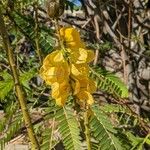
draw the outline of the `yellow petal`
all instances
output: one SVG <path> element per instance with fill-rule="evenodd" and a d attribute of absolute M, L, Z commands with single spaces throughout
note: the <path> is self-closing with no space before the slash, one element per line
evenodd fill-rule
<path fill-rule="evenodd" d="M 64 46 L 67 48 L 75 49 L 80 48 L 80 47 L 85 48 L 85 45 L 80 38 L 80 34 L 79 33 L 75 28 L 69 27 L 63 27 L 65 28 L 61 28 L 60 31 L 60 35 L 64 43 Z"/>
<path fill-rule="evenodd" d="M 78 31 L 74 28 L 70 27 L 64 27 L 60 29 L 60 35 L 66 43 L 69 42 L 80 42 L 80 35 Z"/>
<path fill-rule="evenodd" d="M 59 63 L 65 62 L 65 59 L 64 58 L 61 50 L 55 50 L 55 51 L 46 56 L 46 57 L 43 62 L 43 66 L 46 70 L 47 67 L 53 66 L 56 65 L 54 66 L 61 64 Z"/>
<path fill-rule="evenodd" d="M 73 81 L 75 81 L 73 85 L 74 94 L 75 92 L 76 94 L 80 92 L 81 91 L 86 91 L 90 93 L 92 93 L 96 91 L 96 86 L 95 82 L 87 77 L 83 77 L 83 78 L 76 79 Z"/>
<path fill-rule="evenodd" d="M 95 55 L 94 57 L 94 52 L 92 50 L 88 50 L 83 48 L 78 48 L 80 49 L 72 50 L 71 48 L 70 53 L 70 58 L 72 62 L 77 64 L 88 63 L 90 62 L 94 59 Z"/>
<path fill-rule="evenodd" d="M 78 80 L 74 78 L 75 79 L 71 80 L 71 86 L 73 90 L 73 95 L 77 95 L 75 94 L 79 93 L 80 89 L 80 84 Z"/>
<path fill-rule="evenodd" d="M 67 101 L 68 95 L 63 95 L 55 99 L 56 100 L 56 104 L 60 106 L 64 106 L 66 101 Z"/>
<path fill-rule="evenodd" d="M 91 79 L 89 79 L 88 82 L 87 91 L 91 92 L 89 93 L 94 93 L 96 90 L 96 83 Z"/>
<path fill-rule="evenodd" d="M 79 42 L 76 41 L 72 42 L 68 42 L 64 43 L 64 44 L 66 48 L 70 48 L 71 50 L 75 50 L 75 51 L 79 48 L 85 48 L 85 44 L 81 41 Z"/>
<path fill-rule="evenodd" d="M 60 94 L 59 86 L 60 86 L 58 82 L 56 82 L 52 84 L 51 89 L 52 87 L 52 92 L 51 93 L 53 98 L 58 98 Z"/>
<path fill-rule="evenodd" d="M 76 77 L 79 78 L 81 78 L 83 76 L 88 76 L 89 70 L 89 68 L 87 64 L 71 64 L 71 74 Z"/>
<path fill-rule="evenodd" d="M 62 63 L 61 66 L 54 67 L 50 67 L 46 69 L 43 69 L 43 66 L 40 71 L 41 76 L 45 81 L 48 85 L 50 85 L 55 82 L 59 82 L 60 83 L 64 81 L 65 79 L 69 79 L 69 69 L 67 64 Z"/>
<path fill-rule="evenodd" d="M 89 105 L 93 104 L 94 100 L 92 95 L 90 93 L 86 91 L 82 91 L 77 94 L 77 98 L 81 101 L 86 101 L 88 105 L 89 103 Z"/>
<path fill-rule="evenodd" d="M 52 85 L 52 97 L 56 100 L 56 104 L 60 106 L 63 106 L 65 103 L 70 93 L 70 86 L 68 82 L 66 81 L 64 81 L 64 82 L 60 84 L 57 82 L 56 83 Z"/>
<path fill-rule="evenodd" d="M 87 50 L 87 56 L 88 54 L 87 59 L 87 63 L 88 63 L 94 60 L 95 55 L 93 51 L 91 50 Z"/>
<path fill-rule="evenodd" d="M 61 83 L 56 82 L 52 84 L 51 89 L 52 87 L 52 97 L 56 99 L 64 95 L 68 95 L 67 96 L 70 94 L 70 86 L 68 82 L 69 81 L 65 81 Z"/>
<path fill-rule="evenodd" d="M 41 76 L 45 81 L 48 85 L 50 85 L 54 82 L 63 82 L 64 79 L 68 79 L 69 78 L 70 70 L 68 66 L 68 62 L 64 60 L 62 53 L 63 52 L 56 51 L 52 53 L 47 56 L 44 61 L 43 65 L 40 70 L 40 74 Z"/>

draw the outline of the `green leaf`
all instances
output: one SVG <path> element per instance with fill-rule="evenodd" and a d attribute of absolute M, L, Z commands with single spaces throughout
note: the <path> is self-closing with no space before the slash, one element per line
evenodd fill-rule
<path fill-rule="evenodd" d="M 81 145 L 81 141 L 80 141 L 81 139 L 79 135 L 80 135 L 80 132 L 78 123 L 76 119 L 76 116 L 74 116 L 74 113 L 70 108 L 66 107 L 67 108 L 63 108 L 58 111 L 56 115 L 56 119 L 59 123 L 58 127 L 59 129 L 59 131 L 62 137 L 62 141 L 65 147 L 65 150 L 77 150 L 82 149 Z"/>
<path fill-rule="evenodd" d="M 90 122 L 91 130 L 93 134 L 93 135 L 95 138 L 99 143 L 99 145 L 100 149 L 105 150 L 121 150 L 124 148 L 121 145 L 121 144 L 117 138 L 116 139 L 115 135 L 117 132 L 114 128 L 110 120 L 106 114 L 102 111 L 100 110 L 98 106 L 94 105 L 92 108 L 93 113 L 94 113 L 92 117 L 91 118 Z"/>
<path fill-rule="evenodd" d="M 15 137 L 16 133 L 18 133 L 18 132 L 22 126 L 23 124 L 22 113 L 18 112 L 20 113 L 16 112 L 17 106 L 13 107 L 12 105 L 13 108 L 10 109 L 9 112 L 6 113 L 11 113 L 5 116 L 5 120 L 6 121 L 0 122 L 0 127 L 2 127 L 3 131 L 1 132 L 0 141 L 0 149 L 4 149 L 4 148 L 6 144 L 7 143 L 13 138 L 11 137 Z"/>
<path fill-rule="evenodd" d="M 24 72 L 20 74 L 20 81 L 23 86 L 27 88 L 29 88 L 28 81 L 29 83 L 29 80 L 35 76 L 36 72 L 34 69 L 29 70 L 28 72 Z"/>
<path fill-rule="evenodd" d="M 149 146 L 150 144 L 150 139 L 146 139 L 146 142 Z"/>
<path fill-rule="evenodd" d="M 16 26 L 22 34 L 26 36 L 30 41 L 35 48 L 35 37 L 36 39 L 35 29 L 34 20 L 31 15 L 25 16 L 17 12 L 15 12 L 11 14 L 11 19 L 16 25 Z M 39 44 L 42 51 L 43 52 L 48 53 L 53 51 L 53 46 L 55 42 L 54 38 L 53 37 L 52 30 L 50 29 L 45 29 L 45 27 L 40 26 L 39 39 Z"/>
<path fill-rule="evenodd" d="M 73 12 L 74 8 L 74 3 L 70 1 L 67 0 L 65 3 L 66 3 L 66 7 L 70 7 L 71 12 Z"/>
<path fill-rule="evenodd" d="M 127 98 L 128 96 L 128 91 L 127 86 L 119 79 L 121 78 L 119 78 L 113 74 L 105 70 L 100 69 L 102 68 L 95 67 L 94 68 L 90 68 L 91 70 L 91 78 L 95 80 L 97 84 L 97 88 L 110 94 L 114 94 L 112 95 L 123 98 Z"/>
<path fill-rule="evenodd" d="M 130 113 L 130 110 L 124 106 L 124 107 L 118 104 L 111 104 L 105 103 L 107 104 L 103 104 L 101 107 L 100 105 L 100 109 L 104 111 L 104 112 L 111 113 L 121 113 L 119 112 L 126 113 Z"/>
<path fill-rule="evenodd" d="M 58 128 L 56 124 L 57 124 L 56 117 L 56 112 L 60 109 L 56 104 L 54 100 L 50 98 L 49 101 L 49 103 L 47 107 L 45 108 L 44 109 L 46 116 L 45 114 L 44 121 L 51 122 L 51 126 L 50 124 L 49 128 L 44 129 L 42 136 L 42 139 L 41 150 L 46 150 L 53 149 L 55 146 L 56 145 L 60 142 L 60 139 L 56 137 L 55 132 L 56 134 L 56 130 L 58 133 Z"/>
<path fill-rule="evenodd" d="M 49 150 L 53 149 L 56 144 L 59 143 L 59 140 L 55 138 L 53 137 L 55 137 L 54 134 L 54 125 L 49 128 L 46 128 L 43 133 L 42 136 L 42 141 L 41 150 Z"/>
<path fill-rule="evenodd" d="M 0 100 L 4 100 L 5 98 L 10 92 L 13 88 L 14 84 L 12 76 L 8 73 L 6 72 L 1 73 L 0 75 L 3 79 L 4 80 L 0 81 Z"/>
<path fill-rule="evenodd" d="M 132 145 L 132 149 L 130 150 L 138 150 L 136 149 L 141 150 L 144 149 L 142 147 L 144 143 L 143 142 L 144 138 L 137 137 L 132 134 L 131 132 L 127 132 L 126 134 L 129 139 L 130 140 Z"/>

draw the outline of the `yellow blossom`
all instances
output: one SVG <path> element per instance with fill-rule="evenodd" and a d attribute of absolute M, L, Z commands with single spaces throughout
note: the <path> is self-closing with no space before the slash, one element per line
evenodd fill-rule
<path fill-rule="evenodd" d="M 90 50 L 86 49 L 85 45 L 82 41 L 80 37 L 79 32 L 75 29 L 70 27 L 60 28 L 60 36 L 62 41 L 63 39 L 64 45 L 63 50 L 59 49 L 57 49 L 53 52 L 51 53 L 44 59 L 43 64 L 40 70 L 40 74 L 41 76 L 45 81 L 48 85 L 51 85 L 51 92 L 52 96 L 56 101 L 57 105 L 59 105 L 63 106 L 65 103 L 68 97 L 71 93 L 76 96 L 79 103 L 83 103 L 92 104 L 94 100 L 93 99 L 92 94 L 96 89 L 95 82 L 89 78 L 89 68 L 88 63 L 92 61 L 94 58 L 94 52 Z"/>
<path fill-rule="evenodd" d="M 55 51 L 46 56 L 46 57 L 43 62 L 43 67 L 46 69 L 48 67 L 56 65 L 54 66 L 61 65 L 59 64 L 66 61 L 63 56 L 63 54 L 61 50 L 55 50 Z"/>
<path fill-rule="evenodd" d="M 55 82 L 59 82 L 60 83 L 64 81 L 64 80 L 69 78 L 69 73 L 68 66 L 67 64 L 63 64 L 59 67 L 60 66 L 54 67 L 50 67 L 46 69 L 45 70 L 42 66 L 40 70 L 41 77 L 45 80 L 45 82 L 49 85 L 50 85 Z"/>
<path fill-rule="evenodd" d="M 45 81 L 48 85 L 50 85 L 55 82 L 59 82 L 60 83 L 64 81 L 64 79 L 68 79 L 69 78 L 69 74 L 70 74 L 68 65 L 67 61 L 64 60 L 66 59 L 64 59 L 61 51 L 60 51 L 57 50 L 53 52 L 47 56 L 44 60 L 43 65 L 40 70 L 40 74 L 41 76 Z"/>
<path fill-rule="evenodd" d="M 95 56 L 93 51 L 91 50 L 86 49 L 82 48 L 77 48 L 79 49 L 68 49 L 68 50 L 70 54 L 70 61 L 73 63 L 80 64 L 84 63 L 88 63 L 92 61 L 93 60 Z"/>
<path fill-rule="evenodd" d="M 56 104 L 60 106 L 64 106 L 68 97 L 68 95 L 66 94 L 63 95 L 57 98 L 55 98 L 56 102 Z"/>
<path fill-rule="evenodd" d="M 77 80 L 76 85 L 77 83 L 76 87 L 78 87 L 76 88 L 80 87 L 80 91 L 83 91 L 84 90 L 89 92 L 92 93 L 96 90 L 96 86 L 95 82 L 87 77 L 83 78 L 81 78 Z M 79 83 L 80 85 L 81 86 L 77 86 Z"/>
<path fill-rule="evenodd" d="M 63 83 L 54 82 L 56 83 L 52 84 L 52 96 L 56 101 L 57 105 L 63 106 L 65 103 L 70 93 L 70 91 L 71 89 L 69 84 L 68 81 L 64 81 Z"/>
<path fill-rule="evenodd" d="M 52 87 L 52 97 L 56 99 L 60 97 L 64 96 L 68 97 L 70 92 L 70 86 L 67 80 L 63 81 L 65 82 L 59 83 L 57 82 L 53 83 L 51 87 Z"/>
<path fill-rule="evenodd" d="M 80 104 L 87 102 L 87 104 L 91 105 L 91 103 L 92 105 L 94 101 L 93 97 L 90 92 L 86 91 L 80 91 L 77 95 L 78 100 L 79 104 L 82 103 Z"/>
<path fill-rule="evenodd" d="M 71 64 L 70 67 L 71 68 L 70 71 L 71 71 L 71 75 L 77 78 L 80 78 L 84 76 L 87 76 L 89 72 L 89 66 L 86 64 Z"/>
<path fill-rule="evenodd" d="M 60 29 L 60 34 L 61 38 L 63 41 L 66 48 L 71 48 L 71 49 L 75 48 L 74 49 L 76 48 L 83 47 L 84 49 L 85 45 L 81 40 L 79 32 L 78 33 L 77 29 L 70 27 L 64 27 Z"/>
<path fill-rule="evenodd" d="M 82 77 L 84 78 L 78 78 L 80 79 L 74 78 L 73 77 L 73 81 L 70 83 L 72 83 L 72 87 L 74 92 L 73 94 L 75 95 L 79 93 L 81 91 L 86 91 L 90 93 L 92 93 L 96 91 L 96 86 L 95 82 L 87 77 Z"/>

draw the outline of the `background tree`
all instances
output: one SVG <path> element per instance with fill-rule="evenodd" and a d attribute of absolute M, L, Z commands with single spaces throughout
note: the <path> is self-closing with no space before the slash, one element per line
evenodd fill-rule
<path fill-rule="evenodd" d="M 93 49 L 96 55 L 94 61 L 90 65 L 90 77 L 97 82 L 97 90 L 93 95 L 95 99 L 95 104 L 87 111 L 80 110 L 78 105 L 74 105 L 73 101 L 73 97 L 70 97 L 65 107 L 58 107 L 55 102 L 51 97 L 51 87 L 45 85 L 39 75 L 39 70 L 46 55 L 53 52 L 56 45 L 58 45 L 58 34 L 56 31 L 57 26 L 55 18 L 48 18 L 46 6 L 48 7 L 49 2 L 48 0 L 45 7 L 45 1 L 41 0 L 6 0 L 0 1 L 1 19 L 1 24 L 4 20 L 4 31 L 1 25 L 0 47 L 0 109 L 3 113 L 0 116 L 0 137 L 1 149 L 4 149 L 6 143 L 21 134 L 27 137 L 28 124 L 24 125 L 25 118 L 21 109 L 18 99 L 17 93 L 14 88 L 17 84 L 13 78 L 14 75 L 7 59 L 8 50 L 11 50 L 14 58 L 15 68 L 18 73 L 18 80 L 25 98 L 23 98 L 30 115 L 35 134 L 38 140 L 39 149 L 69 149 L 100 149 L 105 150 L 114 149 L 119 150 L 124 149 L 128 150 L 145 149 L 149 149 L 150 141 L 149 113 L 150 83 L 150 36 L 149 32 L 150 26 L 150 19 L 149 1 L 139 0 L 109 0 L 105 1 L 101 0 L 89 0 L 71 1 L 64 0 L 65 7 L 65 11 L 62 16 L 57 18 L 59 26 L 74 26 L 81 34 L 82 40 L 86 41 L 87 48 Z M 24 138 L 24 140 L 33 142 L 29 135 L 29 139 Z M 3 42 L 9 45 L 7 51 L 7 46 L 3 47 Z M 74 4 L 79 2 L 79 6 Z"/>

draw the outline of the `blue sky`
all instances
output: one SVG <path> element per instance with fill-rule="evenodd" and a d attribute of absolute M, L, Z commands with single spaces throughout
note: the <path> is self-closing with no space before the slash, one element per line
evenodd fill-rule
<path fill-rule="evenodd" d="M 78 6 L 82 5 L 81 4 L 79 0 L 69 0 Z"/>

